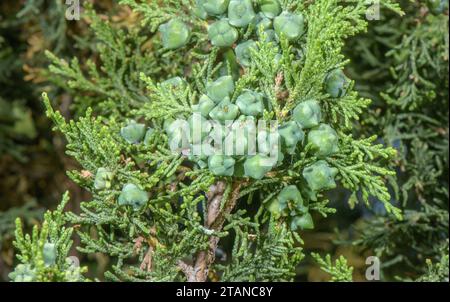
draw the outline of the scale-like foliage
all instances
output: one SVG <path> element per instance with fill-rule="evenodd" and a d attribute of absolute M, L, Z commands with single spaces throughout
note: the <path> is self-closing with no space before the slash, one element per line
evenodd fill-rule
<path fill-rule="evenodd" d="M 31 236 L 23 233 L 21 220 L 17 217 L 16 224 L 16 231 L 14 244 L 18 251 L 17 256 L 20 262 L 9 276 L 13 281 L 24 282 L 30 282 L 34 281 L 45 282 L 75 282 L 84 280 L 83 273 L 86 272 L 86 268 L 80 268 L 78 263 L 72 259 L 67 257 L 73 242 L 71 238 L 73 231 L 72 227 L 65 228 L 66 221 L 64 215 L 63 210 L 69 199 L 68 192 L 63 197 L 63 199 L 57 210 L 53 212 L 48 211 L 44 215 L 44 219 L 41 228 L 34 226 Z"/>
<path fill-rule="evenodd" d="M 439 12 L 433 6 L 432 1 L 416 1 L 412 3 L 404 1 L 405 17 L 401 18 L 385 12 L 382 16 L 382 20 L 371 27 L 367 35 L 351 43 L 351 52 L 355 64 L 351 66 L 352 74 L 359 79 L 359 88 L 366 95 L 376 100 L 368 114 L 364 116 L 365 123 L 359 128 L 362 133 L 378 132 L 382 138 L 381 143 L 398 149 L 395 164 L 397 179 L 391 182 L 394 202 L 404 210 L 404 221 L 392 221 L 381 212 L 364 223 L 360 229 L 361 236 L 356 243 L 375 252 L 381 259 L 385 280 L 392 279 L 396 276 L 405 279 L 424 274 L 427 270 L 426 259 L 439 263 L 443 258 L 440 248 L 448 238 L 448 148 L 449 144 L 448 113 L 448 68 L 449 52 L 448 29 L 448 8 L 442 0 L 442 8 Z"/>
<path fill-rule="evenodd" d="M 364 18 L 367 8 L 365 1 L 280 1 L 282 8 L 304 29 L 294 39 L 275 23 L 276 38 L 269 41 L 269 34 L 251 22 L 244 27 L 231 28 L 233 43 L 214 36 L 213 21 L 229 28 L 220 17 L 210 16 L 209 23 L 193 13 L 194 1 L 171 1 L 146 2 L 122 0 L 139 15 L 140 23 L 129 26 L 105 22 L 88 6 L 87 18 L 98 40 L 95 61 L 74 59 L 69 63 L 48 52 L 51 73 L 76 99 L 77 120 L 66 121 L 60 112 L 54 111 L 46 93 L 43 97 L 48 116 L 67 139 L 67 154 L 76 159 L 82 168 L 67 173 L 78 184 L 92 194 L 91 200 L 80 203 L 81 213 L 68 212 L 65 219 L 76 226 L 82 242 L 79 251 L 89 254 L 99 253 L 108 256 L 113 263 L 105 278 L 118 281 L 198 281 L 215 280 L 276 281 L 294 280 L 296 267 L 303 257 L 299 232 L 315 227 L 312 214 L 328 215 L 336 211 L 329 207 L 325 193 L 338 185 L 353 192 L 352 202 L 360 200 L 369 205 L 369 196 L 379 198 L 392 220 L 403 218 L 401 212 L 393 205 L 385 181 L 394 174 L 387 166 L 396 151 L 376 143 L 376 136 L 357 137 L 352 126 L 371 101 L 359 96 L 352 83 L 341 70 L 349 62 L 341 52 L 347 39 L 366 29 L 368 23 Z M 232 87 L 216 90 L 218 94 L 229 88 L 225 116 L 242 100 L 244 92 L 251 91 L 263 95 L 264 104 L 259 116 L 265 121 L 274 121 L 283 126 L 289 125 L 307 137 L 287 147 L 290 134 L 283 134 L 282 159 L 268 171 L 263 173 L 247 168 L 252 157 L 237 157 L 236 173 L 223 173 L 224 167 L 214 166 L 210 157 L 206 165 L 182 152 L 174 152 L 171 143 L 171 119 L 190 118 L 203 95 L 213 98 L 212 88 L 222 76 L 233 81 Z M 299 128 L 301 118 L 294 116 L 302 104 L 313 99 L 321 112 L 320 126 Z M 351 280 L 351 269 L 342 258 L 333 265 L 331 260 L 317 260 L 337 281 Z M 179 37 L 181 47 L 172 47 L 164 32 L 174 19 L 190 29 L 189 38 Z M 252 40 L 259 51 L 250 50 L 248 67 L 244 65 L 234 44 Z M 245 173 L 239 175 L 239 167 L 245 160 Z M 275 22 L 292 22 L 283 15 Z M 397 10 L 397 6 L 387 2 L 388 7 Z M 229 249 L 226 241 L 234 241 Z M 337 71 L 337 80 L 330 81 Z M 332 89 L 338 85 L 338 94 Z"/>
<path fill-rule="evenodd" d="M 318 263 L 322 270 L 329 274 L 332 282 L 351 282 L 353 279 L 352 275 L 353 271 L 353 267 L 349 266 L 346 259 L 342 255 L 337 259 L 333 265 L 330 254 L 325 256 L 327 257 L 323 258 L 318 254 L 314 252 L 312 255 L 316 262 Z"/>

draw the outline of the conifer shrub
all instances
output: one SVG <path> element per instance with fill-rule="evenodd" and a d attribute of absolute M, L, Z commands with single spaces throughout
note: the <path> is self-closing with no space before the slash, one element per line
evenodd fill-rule
<path fill-rule="evenodd" d="M 111 264 L 104 274 L 92 277 L 114 281 L 293 281 L 296 277 L 296 268 L 310 255 L 333 281 L 351 281 L 353 269 L 343 256 L 335 260 L 303 249 L 303 233 L 315 231 L 315 221 L 320 217 L 327 218 L 337 212 L 328 202 L 335 191 L 343 190 L 353 197 L 347 201 L 352 208 L 358 203 L 370 208 L 369 199 L 378 199 L 386 212 L 383 220 L 393 224 L 403 224 L 404 214 L 394 201 L 388 182 L 396 177 L 395 162 L 399 151 L 378 139 L 376 127 L 361 127 L 374 119 L 366 114 L 372 101 L 360 95 L 348 70 L 349 59 L 343 51 L 348 39 L 367 30 L 366 13 L 369 5 L 364 1 L 325 0 L 312 2 L 289 0 L 182 0 L 148 1 L 120 0 L 120 4 L 134 11 L 121 22 L 103 19 L 90 4 L 86 5 L 84 14 L 96 42 L 91 55 L 67 60 L 50 51 L 46 51 L 52 81 L 73 97 L 73 119 L 66 119 L 53 105 L 47 91 L 42 96 L 47 116 L 67 141 L 66 153 L 78 162 L 79 168 L 68 172 L 69 177 L 79 186 L 90 193 L 91 197 L 80 204 L 80 212 L 63 210 L 68 198 L 67 194 L 56 211 L 47 213 L 42 227 L 33 229 L 32 236 L 23 235 L 21 223 L 17 220 L 16 243 L 19 263 L 9 277 L 15 281 L 84 281 L 89 279 L 85 267 L 75 266 L 69 257 L 73 230 L 80 239 L 78 252 L 107 256 Z M 397 4 L 382 0 L 383 7 L 399 18 L 403 14 Z M 428 272 L 442 271 L 442 265 L 429 264 Z M 383 86 L 384 95 L 395 95 L 396 91 Z"/>

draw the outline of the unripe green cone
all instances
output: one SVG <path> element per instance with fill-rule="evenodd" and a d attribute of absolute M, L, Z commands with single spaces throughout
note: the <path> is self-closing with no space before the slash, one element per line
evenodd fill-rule
<path fill-rule="evenodd" d="M 253 7 L 251 0 L 231 0 L 228 9 L 228 13 L 229 23 L 234 26 L 239 27 L 244 27 L 251 23 L 256 16 Z"/>
<path fill-rule="evenodd" d="M 314 229 L 314 223 L 312 217 L 309 213 L 306 213 L 306 214 L 298 216 L 295 216 L 291 221 L 291 230 L 295 231 L 296 230 L 298 229 L 303 230 L 309 230 Z"/>
<path fill-rule="evenodd" d="M 242 43 L 238 45 L 237 46 L 235 50 L 237 59 L 240 64 L 245 67 L 249 67 L 251 65 L 252 53 L 252 49 L 256 50 L 257 46 L 256 42 L 252 40 L 248 40 L 248 41 Z"/>
<path fill-rule="evenodd" d="M 195 6 L 193 10 L 194 14 L 195 15 L 200 18 L 206 20 L 208 16 L 208 14 L 205 9 L 204 6 L 205 0 L 196 0 L 195 2 Z"/>
<path fill-rule="evenodd" d="M 188 122 L 189 122 L 190 134 L 190 141 L 194 144 L 200 144 L 203 140 L 209 133 L 211 130 L 211 125 L 209 121 L 205 119 L 202 115 L 198 113 L 194 113 L 194 114 L 190 116 Z"/>
<path fill-rule="evenodd" d="M 230 97 L 233 92 L 235 88 L 234 83 L 232 76 L 223 76 L 212 82 L 208 83 L 206 90 L 207 94 L 216 104 L 220 102 L 226 98 L 226 97 Z"/>
<path fill-rule="evenodd" d="M 276 219 L 282 216 L 288 216 L 290 208 L 296 209 L 297 208 L 303 208 L 304 204 L 303 199 L 299 190 L 295 185 L 291 185 L 286 187 L 278 194 L 277 198 L 273 200 L 270 204 L 268 209 Z"/>
<path fill-rule="evenodd" d="M 238 38 L 238 31 L 233 27 L 225 20 L 219 20 L 209 26 L 208 31 L 208 36 L 214 46 L 221 47 L 230 47 L 235 43 Z"/>
<path fill-rule="evenodd" d="M 161 34 L 163 46 L 167 49 L 176 49 L 181 47 L 187 44 L 189 40 L 190 36 L 190 30 L 188 26 L 183 22 L 177 19 L 174 19 L 164 24 L 160 25 L 159 30 Z"/>
<path fill-rule="evenodd" d="M 55 244 L 48 242 L 46 242 L 43 247 L 43 256 L 44 262 L 46 266 L 51 266 L 55 264 L 57 255 L 55 254 L 57 253 Z"/>
<path fill-rule="evenodd" d="M 221 176 L 232 176 L 234 172 L 234 169 L 235 161 L 232 157 L 228 156 L 220 155 L 214 155 L 210 157 L 209 156 L 208 165 L 209 169 L 214 175 Z"/>
<path fill-rule="evenodd" d="M 30 282 L 35 281 L 36 273 L 35 269 L 32 269 L 30 264 L 18 264 L 13 272 L 11 272 L 8 276 L 12 281 L 17 282 Z"/>
<path fill-rule="evenodd" d="M 306 180 L 311 190 L 316 192 L 324 190 L 332 189 L 336 187 L 336 184 L 334 179 L 338 172 L 337 168 L 331 168 L 326 161 L 321 160 L 305 168 L 303 172 L 303 176 Z"/>
<path fill-rule="evenodd" d="M 225 13 L 228 7 L 229 3 L 230 0 L 204 0 L 202 1 L 203 9 L 211 16 L 220 15 Z"/>
<path fill-rule="evenodd" d="M 97 171 L 94 182 L 94 188 L 98 190 L 107 189 L 111 188 L 111 181 L 113 177 L 113 173 L 105 168 L 101 167 Z"/>
<path fill-rule="evenodd" d="M 242 128 L 246 135 L 251 134 L 256 136 L 257 126 L 257 121 L 255 117 L 253 116 L 240 115 L 233 124 L 232 127 L 233 129 Z"/>
<path fill-rule="evenodd" d="M 325 89 L 328 94 L 332 97 L 335 98 L 339 98 L 344 96 L 347 92 L 348 86 L 349 88 L 350 81 L 345 75 L 343 71 L 340 69 L 336 69 L 332 71 L 326 76 L 325 83 Z"/>
<path fill-rule="evenodd" d="M 310 131 L 308 137 L 308 143 L 312 144 L 313 147 L 316 151 L 317 156 L 322 157 L 326 157 L 331 155 L 339 151 L 338 141 L 339 139 L 337 134 L 335 130 L 326 124 L 321 124 L 319 127 Z"/>
<path fill-rule="evenodd" d="M 209 132 L 209 136 L 216 145 L 222 145 L 224 141 L 225 137 L 227 137 L 231 131 L 230 127 L 227 127 L 218 121 L 211 121 L 212 125 L 212 129 L 210 133 Z"/>
<path fill-rule="evenodd" d="M 256 26 L 257 33 L 262 29 L 262 30 L 266 30 L 273 29 L 273 21 L 261 13 L 259 13 L 253 22 L 257 25 Z"/>
<path fill-rule="evenodd" d="M 288 185 L 290 186 L 287 186 L 278 194 L 277 199 L 280 204 L 286 205 L 290 204 L 294 205 L 303 204 L 303 199 L 300 192 L 297 187 L 298 186 L 292 185 Z"/>
<path fill-rule="evenodd" d="M 208 164 L 207 162 L 210 155 L 211 157 L 214 153 L 214 148 L 208 143 L 204 143 L 202 144 L 192 145 L 191 148 L 191 155 L 189 156 L 189 160 L 196 162 L 201 169 L 207 168 Z"/>
<path fill-rule="evenodd" d="M 287 209 L 287 204 L 281 204 L 278 199 L 274 199 L 270 204 L 269 203 L 268 210 L 272 215 L 275 219 L 278 219 L 287 215 L 286 211 Z"/>
<path fill-rule="evenodd" d="M 139 143 L 144 138 L 146 130 L 146 126 L 143 124 L 139 124 L 134 121 L 131 121 L 128 125 L 122 128 L 121 129 L 121 135 L 128 143 L 133 144 Z"/>
<path fill-rule="evenodd" d="M 250 116 L 241 115 L 238 119 L 234 121 L 230 128 L 228 127 L 230 130 L 226 136 L 224 143 L 224 149 L 226 155 L 252 155 L 256 154 L 256 122 L 254 117 Z"/>
<path fill-rule="evenodd" d="M 278 0 L 260 0 L 260 9 L 263 14 L 267 17 L 269 18 L 273 18 L 277 16 L 281 13 L 281 6 Z"/>
<path fill-rule="evenodd" d="M 200 99 L 198 104 L 192 106 L 194 112 L 198 112 L 199 113 L 204 117 L 208 117 L 211 111 L 216 105 L 213 100 L 206 95 L 202 95 L 202 96 Z"/>
<path fill-rule="evenodd" d="M 297 105 L 293 112 L 293 118 L 297 123 L 301 125 L 303 129 L 307 129 L 315 127 L 319 125 L 321 121 L 322 117 L 321 110 L 320 106 L 318 102 L 314 100 L 309 100 L 301 103 Z"/>
<path fill-rule="evenodd" d="M 230 156 L 238 156 L 247 155 L 248 153 L 248 140 L 244 133 L 243 132 L 239 132 L 235 130 L 231 130 L 227 137 L 225 138 L 224 143 L 224 154 Z M 255 152 L 255 150 L 252 151 Z"/>
<path fill-rule="evenodd" d="M 206 160 L 211 156 L 214 155 L 215 151 L 213 147 L 210 143 L 203 143 L 201 144 L 191 145 L 191 151 L 192 155 L 196 157 L 197 159 Z"/>
<path fill-rule="evenodd" d="M 191 140 L 190 133 L 189 124 L 184 121 L 178 120 L 171 120 L 164 123 L 164 128 L 168 137 L 169 141 L 169 146 L 171 151 L 178 152 L 182 149 L 188 148 Z"/>
<path fill-rule="evenodd" d="M 255 116 L 260 116 L 263 114 L 264 108 L 263 99 L 263 95 L 260 93 L 249 90 L 245 90 L 244 93 L 239 96 L 236 101 L 236 105 L 238 106 L 241 113 L 246 115 Z"/>
<path fill-rule="evenodd" d="M 283 34 L 288 40 L 295 40 L 301 37 L 304 33 L 304 18 L 302 14 L 295 14 L 287 12 L 283 12 L 283 13 L 274 19 L 274 28 L 277 34 L 280 36 Z"/>
<path fill-rule="evenodd" d="M 185 84 L 185 82 L 182 78 L 178 77 L 173 77 L 171 78 L 170 78 L 161 83 L 161 86 L 171 88 L 175 88 L 180 87 Z"/>
<path fill-rule="evenodd" d="M 166 119 L 165 119 L 163 124 L 163 128 L 167 135 L 169 136 L 172 131 L 174 130 L 173 127 L 175 120 L 172 118 L 168 118 Z"/>
<path fill-rule="evenodd" d="M 288 122 L 283 124 L 278 130 L 282 140 L 283 145 L 287 148 L 287 153 L 292 154 L 295 150 L 296 145 L 297 147 L 298 142 L 303 141 L 304 137 L 304 133 L 303 131 L 298 125 L 295 121 L 290 121 Z"/>
<path fill-rule="evenodd" d="M 230 102 L 230 101 L 229 97 L 226 97 L 223 101 L 218 104 L 209 114 L 211 118 L 219 122 L 224 123 L 227 121 L 233 121 L 238 116 L 239 112 L 238 106 Z"/>
<path fill-rule="evenodd" d="M 281 152 L 280 141 L 280 136 L 278 132 L 271 132 L 267 130 L 259 131 L 257 134 L 258 152 L 267 156 L 271 157 L 276 158 L 278 163 L 282 162 L 284 158 L 284 154 Z"/>
<path fill-rule="evenodd" d="M 276 164 L 276 160 L 274 160 L 266 156 L 265 156 L 258 154 L 257 155 L 248 157 L 245 162 L 244 164 L 245 176 L 255 179 L 262 179 L 265 175 L 267 173 L 272 170 L 273 166 Z"/>
<path fill-rule="evenodd" d="M 140 208 L 148 202 L 149 198 L 147 192 L 144 191 L 139 188 L 134 184 L 129 183 L 131 184 L 126 184 L 123 188 L 121 193 L 118 199 L 119 205 L 130 205 L 136 210 Z"/>

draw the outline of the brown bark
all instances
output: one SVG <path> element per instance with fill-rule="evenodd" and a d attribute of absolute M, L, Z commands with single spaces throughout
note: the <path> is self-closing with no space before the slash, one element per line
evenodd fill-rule
<path fill-rule="evenodd" d="M 207 205 L 205 227 L 215 231 L 221 231 L 226 218 L 232 211 L 236 205 L 243 182 L 237 182 L 233 184 L 232 191 L 222 210 L 220 208 L 226 185 L 223 181 L 219 181 L 215 185 L 211 186 L 210 190 L 207 194 L 208 201 Z M 215 236 L 210 236 L 208 248 L 209 249 L 198 252 L 193 268 L 180 260 L 178 267 L 184 272 L 189 282 L 206 282 L 208 277 L 208 273 L 211 266 L 215 260 L 215 253 L 219 240 L 219 238 Z"/>

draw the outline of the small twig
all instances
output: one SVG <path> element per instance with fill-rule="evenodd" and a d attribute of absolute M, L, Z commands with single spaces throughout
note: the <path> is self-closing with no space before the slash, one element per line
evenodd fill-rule
<path fill-rule="evenodd" d="M 236 182 L 233 186 L 230 198 L 221 211 L 220 208 L 221 203 L 226 186 L 225 182 L 218 182 L 217 184 L 212 186 L 207 194 L 208 199 L 206 220 L 205 223 L 205 227 L 209 228 L 215 231 L 220 231 L 222 228 L 228 214 L 229 215 L 236 205 L 243 182 Z M 186 275 L 189 282 L 205 282 L 207 279 L 210 266 L 215 262 L 215 253 L 219 242 L 219 238 L 215 236 L 210 236 L 208 249 L 199 252 L 196 258 L 194 266 L 189 269 L 184 265 L 180 269 L 185 272 Z"/>
<path fill-rule="evenodd" d="M 147 270 L 145 271 L 150 272 L 152 267 L 152 261 L 153 247 L 151 246 L 149 246 L 149 248 L 140 266 L 141 271 L 142 270 Z"/>
<path fill-rule="evenodd" d="M 188 280 L 188 282 L 192 282 L 193 281 L 189 279 L 193 277 L 191 276 L 195 276 L 193 267 L 180 260 L 177 263 L 178 268 L 183 272 Z"/>

